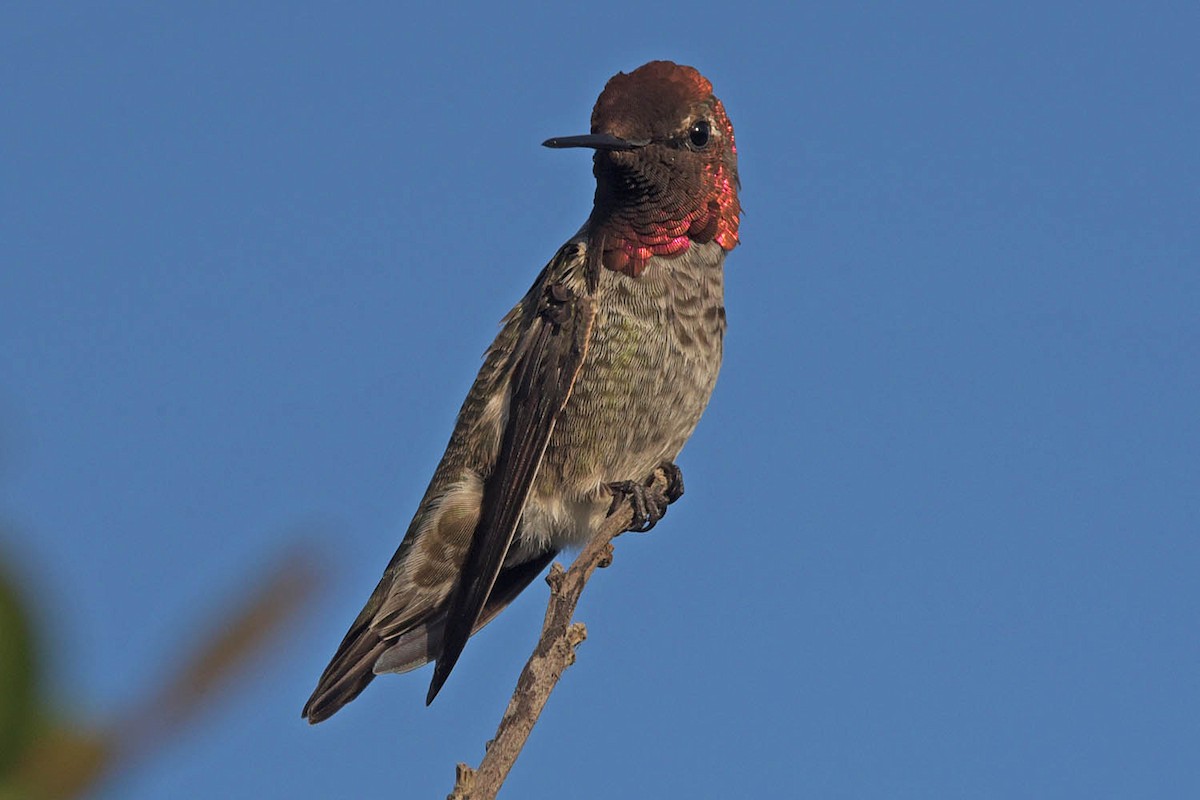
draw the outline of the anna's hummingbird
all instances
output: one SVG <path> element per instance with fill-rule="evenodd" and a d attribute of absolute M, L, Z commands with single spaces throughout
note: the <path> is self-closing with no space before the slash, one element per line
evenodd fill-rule
<path fill-rule="evenodd" d="M 509 312 L 460 411 L 449 444 L 401 544 L 365 606 L 352 625 L 302 712 L 312 724 L 326 719 L 359 694 L 377 673 L 408 671 L 437 660 L 426 703 L 435 697 L 469 638 L 508 605 L 563 548 L 582 544 L 601 526 L 615 494 L 633 494 L 640 529 L 648 529 L 683 490 L 673 462 L 707 406 L 719 370 L 724 329 L 723 261 L 738 241 L 739 189 L 733 128 L 709 81 L 693 68 L 657 60 L 609 80 L 593 109 L 590 135 L 549 139 L 545 146 L 593 148 L 596 188 L 592 213 L 580 231 L 560 248 L 520 302 Z M 666 492 L 655 496 L 644 488 L 659 468 L 674 479 Z"/>

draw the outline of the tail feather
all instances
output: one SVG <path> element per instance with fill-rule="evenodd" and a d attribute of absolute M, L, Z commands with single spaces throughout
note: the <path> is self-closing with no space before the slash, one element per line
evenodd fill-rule
<path fill-rule="evenodd" d="M 373 665 L 389 645 L 366 624 L 350 629 L 333 659 L 323 672 L 313 693 L 305 705 L 301 715 L 314 725 L 328 718 L 360 694 L 374 677 Z"/>
<path fill-rule="evenodd" d="M 441 648 L 442 634 L 445 622 L 445 615 L 441 614 L 436 619 L 407 631 L 399 637 L 390 641 L 387 648 L 373 666 L 375 674 L 394 673 L 405 673 L 416 669 L 435 659 Z"/>
<path fill-rule="evenodd" d="M 441 651 L 443 630 L 445 625 L 445 609 L 427 614 L 407 625 L 404 630 L 381 637 L 372 626 L 374 619 L 373 607 L 368 606 L 344 638 L 332 660 L 319 679 L 318 684 L 301 713 L 312 725 L 327 719 L 360 694 L 377 674 L 388 672 L 408 672 L 436 659 Z M 558 552 L 551 550 L 520 564 L 502 569 L 472 632 L 476 632 L 496 616 L 547 566 Z"/>
<path fill-rule="evenodd" d="M 389 647 L 375 664 L 375 674 L 409 672 L 435 660 L 441 652 L 446 617 L 444 612 L 436 617 L 416 626 L 389 642 Z M 557 551 L 549 551 L 523 563 L 502 570 L 472 631 L 472 636 L 495 618 L 544 568 L 557 555 Z"/>

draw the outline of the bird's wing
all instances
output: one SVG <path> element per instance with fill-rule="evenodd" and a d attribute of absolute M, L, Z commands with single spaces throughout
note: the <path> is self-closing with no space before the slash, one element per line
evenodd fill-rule
<path fill-rule="evenodd" d="M 441 614 L 412 627 L 399 637 L 386 643 L 387 649 L 373 661 L 372 673 L 376 674 L 389 673 L 404 673 L 416 669 L 437 658 L 442 649 L 445 615 Z M 512 602 L 553 559 L 559 551 L 550 549 L 529 560 L 516 565 L 502 567 L 475 625 L 473 634 L 478 632 Z"/>
<path fill-rule="evenodd" d="M 514 537 L 525 504 L 559 414 L 567 403 L 586 355 L 596 311 L 594 302 L 582 289 L 581 282 L 570 274 L 580 261 L 582 247 L 567 245 L 556 255 L 535 287 L 541 290 L 528 296 L 526 301 L 534 304 L 532 319 L 515 348 L 506 425 L 502 433 L 497 462 L 484 484 L 481 513 L 457 584 L 450 595 L 441 649 L 427 696 L 427 704 L 433 700 L 453 668 L 486 603 Z"/>

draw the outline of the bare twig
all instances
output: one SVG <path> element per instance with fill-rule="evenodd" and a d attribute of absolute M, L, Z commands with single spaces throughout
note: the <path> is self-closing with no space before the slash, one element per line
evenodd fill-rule
<path fill-rule="evenodd" d="M 510 702 L 501 720 L 495 737 L 487 744 L 485 756 L 476 770 L 464 763 L 457 764 L 456 785 L 446 800 L 493 800 L 515 762 L 564 670 L 575 661 L 575 649 L 587 636 L 585 625 L 572 619 L 583 588 L 596 569 L 606 567 L 611 563 L 613 552 L 612 540 L 630 527 L 634 511 L 627 497 L 616 505 L 600 528 L 565 572 L 559 563 L 554 563 L 547 578 L 551 591 L 541 637 L 519 677 Z M 662 492 L 668 483 L 659 470 L 650 486 L 651 491 Z"/>

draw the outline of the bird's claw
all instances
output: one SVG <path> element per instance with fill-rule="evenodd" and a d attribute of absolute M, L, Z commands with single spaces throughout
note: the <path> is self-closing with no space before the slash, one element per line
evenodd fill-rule
<path fill-rule="evenodd" d="M 651 480 L 661 471 L 667 482 L 664 492 L 669 504 L 678 500 L 684 493 L 684 485 L 682 471 L 674 462 L 665 461 L 660 464 Z"/>
<path fill-rule="evenodd" d="M 624 499 L 628 498 L 633 510 L 632 520 L 627 530 L 633 532 L 646 532 L 652 529 L 665 514 L 669 505 L 679 499 L 684 491 L 682 473 L 678 466 L 670 462 L 662 462 L 643 483 L 628 480 L 613 482 L 607 485 L 613 494 L 613 501 L 608 513 L 612 514 Z M 657 484 L 660 478 L 665 480 L 665 486 L 660 488 Z"/>

